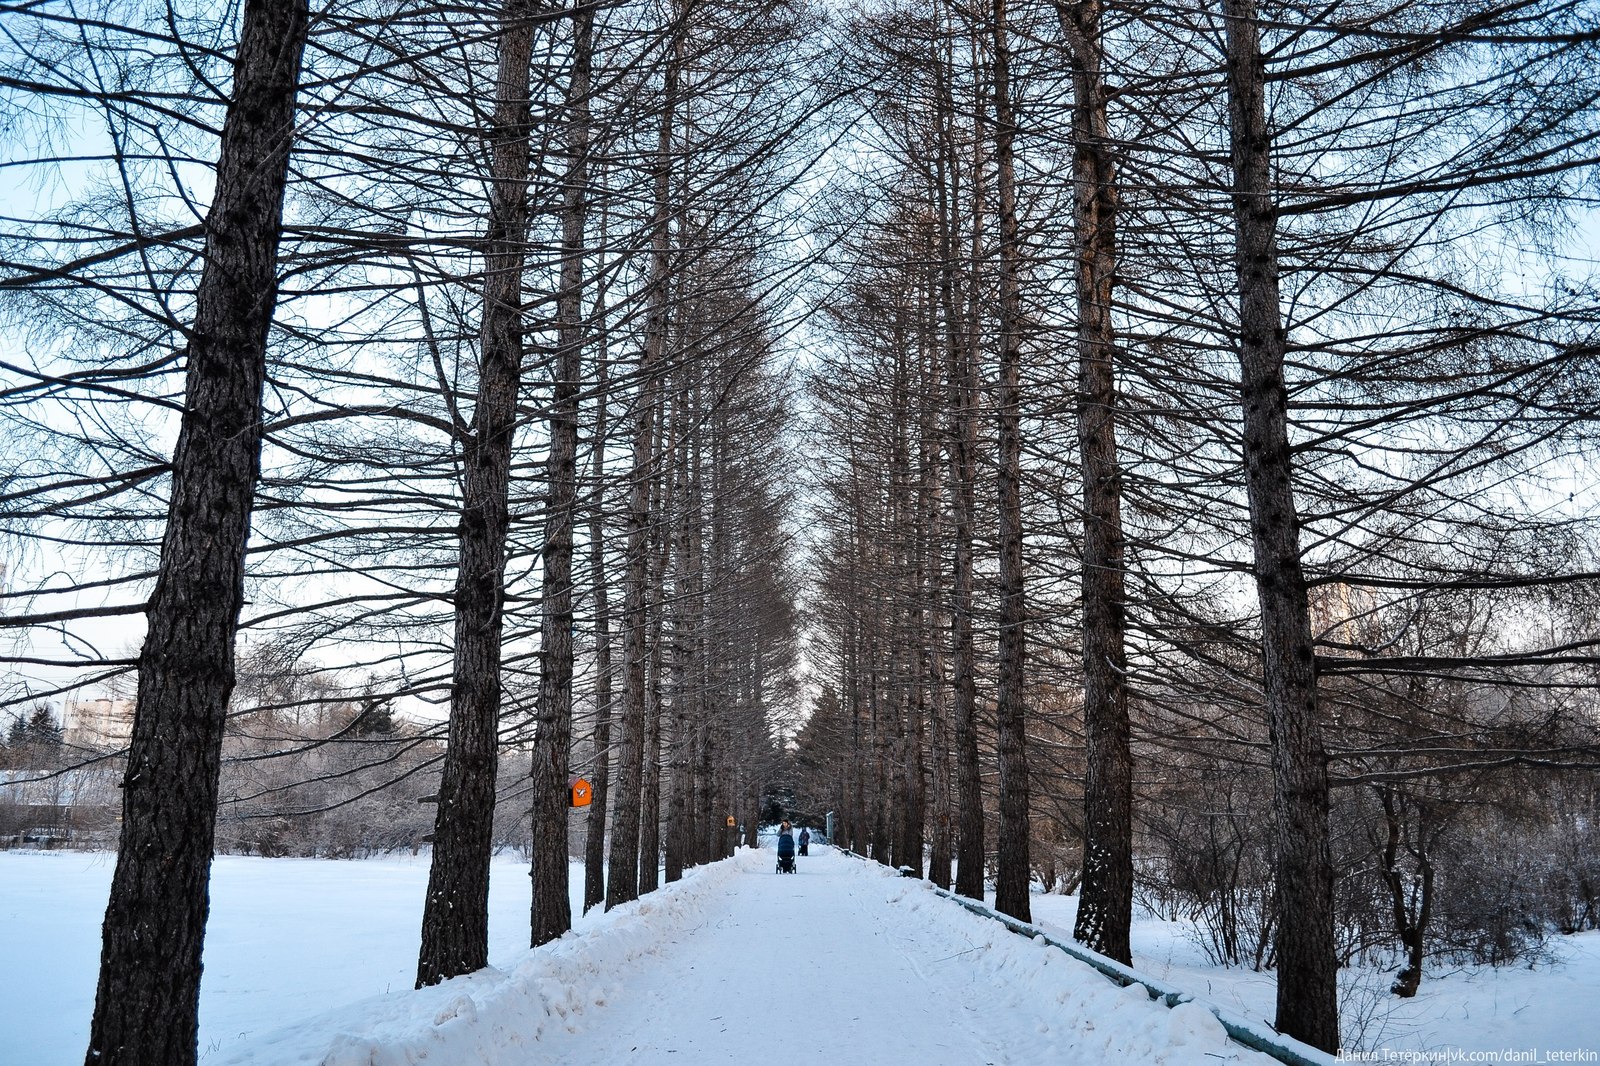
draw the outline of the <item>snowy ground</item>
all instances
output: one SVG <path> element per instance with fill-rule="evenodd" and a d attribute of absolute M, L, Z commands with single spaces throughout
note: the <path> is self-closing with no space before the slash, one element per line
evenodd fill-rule
<path fill-rule="evenodd" d="M 525 866 L 509 860 L 496 866 L 492 956 L 499 967 L 417 993 L 409 988 L 426 866 L 421 860 L 346 862 L 219 858 L 202 1009 L 204 1061 L 217 1066 L 346 1066 L 416 1062 L 511 1064 L 559 1062 L 722 1063 L 1097 1063 L 1109 1056 L 1158 1065 L 1266 1061 L 1227 1042 L 1215 1020 L 1198 1007 L 1171 1011 L 1111 985 L 1060 954 L 938 900 L 923 884 L 893 877 L 872 865 L 816 848 L 796 876 L 776 876 L 769 851 L 744 851 L 632 905 L 580 919 L 578 932 L 535 952 L 521 948 L 528 894 Z M 0 853 L 0 917 L 8 933 L 0 945 L 0 1062 L 43 1066 L 80 1062 L 92 993 L 97 929 L 110 869 L 104 856 Z"/>
<path fill-rule="evenodd" d="M 1554 962 L 1528 967 L 1429 969 L 1417 997 L 1405 1001 L 1387 993 L 1395 974 L 1366 968 L 1340 972 L 1341 1032 L 1347 1047 L 1372 1054 L 1376 1059 L 1445 1059 L 1450 1052 L 1495 1053 L 1500 1058 L 1476 1060 L 1543 1062 L 1564 1051 L 1586 1052 L 1574 1061 L 1600 1062 L 1600 931 L 1551 939 Z M 1211 965 L 1186 924 L 1145 918 L 1133 924 L 1134 967 L 1248 1020 L 1271 1021 L 1277 989 L 1272 975 Z M 1033 924 L 1055 935 L 1070 939 L 1078 898 L 1047 894 L 1031 897 Z M 1503 1055 L 1507 1049 L 1524 1053 L 1520 1059 Z"/>
<path fill-rule="evenodd" d="M 357 1066 L 426 1062 L 504 1066 L 529 1063 L 845 1064 L 1095 1064 L 1111 1060 L 1190 1066 L 1232 1062 L 1254 1066 L 1268 1060 L 1229 1043 L 1216 1019 L 1196 1005 L 1169 1011 L 1138 991 L 1123 991 L 1053 949 L 1010 935 L 1001 926 L 950 906 L 920 884 L 824 849 L 802 860 L 798 876 L 777 876 L 771 851 L 744 851 L 607 916 L 592 916 L 585 929 L 495 969 L 431 989 L 376 998 L 246 1043 L 220 1059 L 229 1066 Z"/>
<path fill-rule="evenodd" d="M 774 875 L 771 851 L 743 852 L 625 908 L 581 917 L 576 934 L 534 952 L 527 951 L 528 867 L 513 857 L 497 860 L 491 889 L 491 970 L 418 993 L 411 990 L 427 857 L 348 862 L 220 857 L 216 865 L 200 1024 L 206 1066 L 381 1066 L 425 1060 L 455 1066 L 557 1062 L 919 1064 L 1127 1062 L 1167 1063 L 1267 1062 L 1224 1041 L 1214 1020 L 1198 1005 L 1170 1011 L 1110 984 L 1054 950 L 1018 937 L 870 864 L 815 847 L 796 877 Z M 110 858 L 101 854 L 0 852 L 0 1066 L 76 1066 L 85 1046 Z M 1364 1046 L 1397 1052 L 1538 1050 L 1516 1061 L 1545 1062 L 1550 1051 L 1600 1049 L 1600 934 L 1559 940 L 1563 963 L 1551 968 L 1432 975 L 1409 1004 L 1381 995 L 1385 975 L 1365 974 L 1367 991 L 1346 992 L 1347 1009 L 1363 1013 Z M 1179 925 L 1145 921 L 1135 925 L 1136 966 L 1249 1019 L 1271 1017 L 1271 977 L 1210 967 Z M 1053 931 L 1070 932 L 1073 899 L 1035 895 L 1035 922 Z"/>
<path fill-rule="evenodd" d="M 429 860 L 425 855 L 351 861 L 218 856 L 214 864 L 201 1007 L 200 1041 L 204 1062 L 217 1061 L 216 1053 L 266 1029 L 280 1027 L 333 1005 L 413 986 Z M 0 852 L 0 1066 L 79 1066 L 86 1048 L 98 962 L 100 931 L 114 859 L 110 854 Z M 527 864 L 508 855 L 494 861 L 491 880 L 490 956 L 497 961 L 527 949 L 531 887 Z M 574 890 L 581 902 L 582 867 L 575 867 Z"/>

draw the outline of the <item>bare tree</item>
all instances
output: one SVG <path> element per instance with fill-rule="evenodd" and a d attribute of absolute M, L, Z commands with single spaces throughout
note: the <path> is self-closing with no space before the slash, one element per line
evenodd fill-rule
<path fill-rule="evenodd" d="M 463 453 L 463 494 L 455 607 L 454 663 L 449 736 L 439 796 L 432 860 L 423 916 L 417 985 L 424 986 L 487 966 L 489 870 L 497 762 L 510 468 L 523 361 L 522 290 L 528 231 L 530 144 L 533 123 L 530 102 L 532 52 L 538 12 L 528 0 L 506 0 L 498 36 L 494 121 L 487 136 L 492 157 L 490 201 L 485 244 L 482 318 L 478 358 L 478 393 Z"/>
<path fill-rule="evenodd" d="M 591 81 L 593 57 L 593 11 L 584 8 L 573 15 L 573 54 L 567 94 L 567 171 L 563 187 L 560 295 L 557 308 L 559 343 L 554 370 L 547 482 L 549 494 L 544 535 L 540 681 L 532 775 L 534 832 L 532 944 L 536 946 L 556 938 L 572 927 L 568 889 L 568 773 L 572 723 L 573 537 L 577 508 L 578 395 L 583 367 L 585 241 Z"/>
<path fill-rule="evenodd" d="M 999 203 L 1000 360 L 996 401 L 998 425 L 999 553 L 999 672 L 997 692 L 997 734 L 999 773 L 999 845 L 996 882 L 996 909 L 1025 921 L 1030 920 L 1030 815 L 1026 728 L 1025 655 L 1026 602 L 1024 597 L 1021 462 L 1021 351 L 1025 340 L 1019 276 L 1022 256 L 1017 218 L 1014 148 L 1016 128 L 1010 79 L 1010 48 L 1006 0 L 995 0 L 992 18 L 996 189 Z"/>
<path fill-rule="evenodd" d="M 648 303 L 644 345 L 640 353 L 637 377 L 639 394 L 634 406 L 633 449 L 627 516 L 627 567 L 624 589 L 623 689 L 621 762 L 612 831 L 606 902 L 607 909 L 638 897 L 641 863 L 657 860 L 640 852 L 640 817 L 657 818 L 656 811 L 641 812 L 647 720 L 648 592 L 650 547 L 650 503 L 658 443 L 659 367 L 665 357 L 668 340 L 669 274 L 671 267 L 671 202 L 673 147 L 678 101 L 678 85 L 686 44 L 687 9 L 675 3 L 663 74 L 662 99 L 654 157 Z"/>
<path fill-rule="evenodd" d="M 254 0 L 246 5 L 217 167 L 216 194 L 206 220 L 206 262 L 196 296 L 195 322 L 188 333 L 185 412 L 173 462 L 173 480 L 156 586 L 146 609 L 148 628 L 139 661 L 138 703 L 123 790 L 123 825 L 107 911 L 87 1063 L 188 1064 L 197 1059 L 198 1001 L 224 719 L 234 680 L 234 641 L 243 598 L 245 550 L 260 459 L 263 381 L 277 286 L 283 200 L 294 131 L 295 103 L 310 12 L 301 0 Z"/>
<path fill-rule="evenodd" d="M 1327 757 L 1318 716 L 1315 661 L 1294 494 L 1287 417 L 1288 398 L 1283 366 L 1286 337 L 1280 308 L 1270 138 L 1266 122 L 1264 74 L 1254 0 L 1229 0 L 1227 7 L 1228 82 L 1239 315 L 1239 350 L 1244 431 L 1243 445 L 1257 588 L 1261 603 L 1264 686 L 1273 752 L 1279 930 L 1276 1028 L 1330 1053 L 1340 1046 L 1336 999 L 1332 862 L 1329 846 Z"/>
<path fill-rule="evenodd" d="M 1074 224 L 1077 256 L 1078 382 L 1077 410 L 1084 520 L 1082 561 L 1084 742 L 1085 746 L 1084 835 L 1080 899 L 1074 930 L 1076 940 L 1131 966 L 1130 932 L 1133 888 L 1133 772 L 1127 688 L 1125 557 L 1121 509 L 1121 466 L 1117 455 L 1114 305 L 1118 189 L 1108 117 L 1103 52 L 1102 5 L 1096 0 L 1056 7 L 1073 63 Z"/>

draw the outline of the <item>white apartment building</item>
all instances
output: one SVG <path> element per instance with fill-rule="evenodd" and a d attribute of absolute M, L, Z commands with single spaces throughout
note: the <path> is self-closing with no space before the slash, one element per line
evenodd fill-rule
<path fill-rule="evenodd" d="M 64 741 L 68 746 L 91 749 L 114 749 L 126 747 L 131 741 L 134 717 L 135 700 L 127 698 L 118 699 L 100 698 L 89 700 L 68 701 L 65 708 Z"/>

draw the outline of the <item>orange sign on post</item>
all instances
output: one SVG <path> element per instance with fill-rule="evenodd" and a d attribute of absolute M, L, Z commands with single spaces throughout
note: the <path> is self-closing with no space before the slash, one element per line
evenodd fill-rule
<path fill-rule="evenodd" d="M 575 808 L 589 806 L 592 801 L 592 786 L 586 779 L 580 776 L 574 776 L 570 782 L 570 791 L 569 806 Z"/>

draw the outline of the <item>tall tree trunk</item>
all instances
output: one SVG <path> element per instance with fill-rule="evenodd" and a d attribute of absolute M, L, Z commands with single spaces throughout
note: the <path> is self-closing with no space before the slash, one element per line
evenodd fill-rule
<path fill-rule="evenodd" d="M 866 783 L 866 756 L 863 745 L 862 731 L 864 702 L 861 691 L 861 662 L 864 655 L 864 633 L 860 607 L 862 601 L 858 578 L 852 577 L 852 585 L 856 593 L 852 600 L 847 637 L 847 657 L 844 684 L 844 698 L 851 717 L 851 787 L 847 813 L 849 847 L 854 854 L 865 855 L 868 847 L 865 797 Z M 862 519 L 859 507 L 852 519 L 852 559 L 858 563 L 862 556 L 860 527 Z M 860 569 L 858 564 L 854 570 L 859 575 Z"/>
<path fill-rule="evenodd" d="M 690 440 L 690 499 L 691 515 L 688 550 L 693 617 L 700 621 L 693 628 L 690 655 L 693 671 L 686 683 L 690 685 L 692 705 L 696 714 L 685 726 L 685 840 L 683 851 L 685 863 L 697 861 L 693 841 L 700 800 L 692 759 L 693 751 L 694 723 L 707 717 L 713 704 L 710 698 L 710 666 L 714 636 L 711 600 L 707 575 L 704 514 L 706 475 L 704 434 L 695 434 Z M 693 387 L 693 408 L 698 423 L 703 409 L 703 386 L 697 377 Z M 757 823 L 753 818 L 747 830 L 753 842 L 757 837 Z"/>
<path fill-rule="evenodd" d="M 1091 948 L 1129 965 L 1133 879 L 1132 840 L 1132 761 L 1126 680 L 1124 540 L 1121 513 L 1121 472 L 1117 454 L 1113 310 L 1118 190 L 1107 121 L 1107 102 L 1103 77 L 1102 6 L 1098 0 L 1056 6 L 1073 59 L 1074 208 L 1079 377 L 1077 405 L 1084 506 L 1082 573 L 1085 749 L 1087 769 L 1084 800 L 1085 826 L 1080 899 L 1073 936 Z"/>
<path fill-rule="evenodd" d="M 712 646 L 704 573 L 704 536 L 697 514 L 690 538 L 690 556 L 695 562 L 694 590 L 695 616 L 700 622 L 693 627 L 690 660 L 694 668 L 686 681 L 691 690 L 695 715 L 684 722 L 682 735 L 684 784 L 683 839 L 679 848 L 685 867 L 699 864 L 697 840 L 701 799 L 695 765 L 697 723 L 705 719 L 710 705 L 706 695 L 710 688 L 709 664 Z M 693 446 L 692 464 L 697 501 L 704 498 L 700 490 L 701 449 L 698 440 Z"/>
<path fill-rule="evenodd" d="M 665 881 L 680 880 L 684 867 L 693 860 L 689 843 L 692 830 L 693 776 L 691 772 L 689 738 L 693 719 L 691 686 L 693 677 L 695 624 L 703 621 L 698 586 L 698 560 L 694 552 L 694 532 L 698 483 L 694 475 L 690 434 L 684 433 L 676 446 L 678 469 L 676 484 L 672 658 L 671 671 L 671 725 L 668 743 L 669 774 L 665 850 Z M 690 364 L 683 366 L 678 402 L 686 414 L 685 425 L 698 424 Z"/>
<path fill-rule="evenodd" d="M 199 990 L 226 710 L 235 681 L 234 656 L 252 504 L 260 467 L 262 404 L 268 335 L 275 307 L 283 203 L 308 15 L 304 0 L 248 0 L 245 9 L 216 173 L 215 199 L 206 220 L 206 259 L 196 296 L 196 317 L 188 339 L 185 407 L 173 460 L 172 485 L 157 581 L 147 608 L 147 634 L 139 657 L 137 707 L 123 791 L 123 822 L 103 931 L 102 952 L 86 1062 L 95 1066 L 182 1066 L 196 1061 Z"/>
<path fill-rule="evenodd" d="M 722 803 L 722 788 L 717 780 L 717 729 L 714 722 L 707 722 L 699 728 L 699 753 L 694 773 L 699 779 L 699 798 L 701 802 L 701 836 L 699 840 L 699 862 L 708 864 L 718 859 L 717 838 L 723 828 L 722 818 L 718 818 L 718 808 Z"/>
<path fill-rule="evenodd" d="M 916 877 L 923 878 L 926 844 L 926 814 L 925 753 L 926 743 L 927 689 L 923 686 L 924 664 L 923 657 L 908 650 L 908 732 L 905 771 L 905 834 L 899 865 L 911 867 Z M 923 635 L 920 629 L 913 630 L 913 641 L 920 641 Z"/>
<path fill-rule="evenodd" d="M 921 330 L 919 378 L 918 496 L 919 534 L 916 544 L 917 596 L 916 642 L 920 649 L 918 748 L 923 749 L 921 732 L 926 722 L 931 791 L 927 806 L 932 821 L 929 854 L 928 878 L 939 887 L 950 887 L 952 854 L 951 781 L 945 704 L 943 575 L 938 548 L 942 543 L 943 492 L 940 412 L 943 348 L 938 326 L 945 305 L 941 284 L 945 271 L 935 268 L 928 279 L 929 299 Z M 937 234 L 941 257 L 948 250 L 941 208 Z M 929 836 L 926 812 L 918 835 Z M 944 167 L 939 164 L 934 180 L 942 184 Z"/>
<path fill-rule="evenodd" d="M 647 725 L 640 800 L 641 814 L 639 857 L 639 893 L 643 895 L 658 890 L 661 880 L 661 762 L 663 711 L 661 678 L 663 665 L 660 650 L 662 635 L 662 620 L 656 612 L 651 621 L 650 699 L 647 714 Z"/>
<path fill-rule="evenodd" d="M 661 874 L 661 763 L 664 708 L 663 691 L 664 681 L 663 632 L 664 584 L 672 539 L 667 522 L 652 521 L 653 548 L 650 575 L 648 698 L 644 756 L 642 762 L 639 891 L 642 895 L 659 889 Z M 657 474 L 652 492 L 651 516 L 665 516 L 674 492 L 672 466 L 667 462 L 674 436 L 680 431 L 681 413 L 674 413 L 669 423 L 665 390 L 661 390 L 661 409 L 657 418 L 663 428 Z"/>
<path fill-rule="evenodd" d="M 694 791 L 693 836 L 694 862 L 707 863 L 716 856 L 715 836 L 718 831 L 714 719 L 726 713 L 726 706 L 735 698 L 736 670 L 734 663 L 738 653 L 727 627 L 734 552 L 732 537 L 733 518 L 728 504 L 730 472 L 727 413 L 723 405 L 714 405 L 711 411 L 708 474 L 711 488 L 705 497 L 709 505 L 710 548 L 706 553 L 708 584 L 714 595 L 708 597 L 706 651 L 701 657 L 704 667 L 702 706 L 710 712 L 702 716 L 694 732 Z"/>
<path fill-rule="evenodd" d="M 452 702 L 434 833 L 434 846 L 423 916 L 417 984 L 418 988 L 487 966 L 489 871 L 497 762 L 503 596 L 510 462 L 523 355 L 521 304 L 526 245 L 531 117 L 529 93 L 534 14 L 528 0 L 507 0 L 500 33 L 494 121 L 490 131 L 491 189 L 486 249 L 477 400 L 463 459 L 463 502 L 460 523 Z"/>
<path fill-rule="evenodd" d="M 531 946 L 557 939 L 571 927 L 568 839 L 569 803 L 568 779 L 572 724 L 573 626 L 573 543 L 577 498 L 578 399 L 582 367 L 589 130 L 589 100 L 592 58 L 592 8 L 580 5 L 573 13 L 573 58 L 567 93 L 567 172 L 563 187 L 561 261 L 557 306 L 558 344 L 553 370 L 553 394 L 549 417 L 550 440 L 546 466 L 547 494 L 542 569 L 540 680 L 531 771 L 532 807 L 532 869 Z"/>
<path fill-rule="evenodd" d="M 955 892 L 978 900 L 984 899 L 985 821 L 979 753 L 974 628 L 974 571 L 979 394 L 978 389 L 979 331 L 977 327 L 978 284 L 977 269 L 983 238 L 984 163 L 981 157 L 982 138 L 975 118 L 973 178 L 969 199 L 972 206 L 971 260 L 973 277 L 968 280 L 968 307 L 959 319 L 955 299 L 955 230 L 958 208 L 952 118 L 941 125 L 949 154 L 952 194 L 945 208 L 949 218 L 942 232 L 941 302 L 947 337 L 946 359 L 950 415 L 950 468 L 953 532 L 952 614 L 952 678 L 958 822 Z M 955 104 L 951 98 L 947 109 L 953 117 Z"/>
<path fill-rule="evenodd" d="M 596 662 L 594 694 L 596 717 L 593 735 L 594 761 L 591 804 L 586 818 L 584 912 L 605 901 L 605 835 L 610 794 L 610 777 L 613 692 L 609 592 L 609 580 L 606 572 L 604 523 L 605 485 L 604 466 L 607 426 L 607 356 L 603 344 L 596 358 L 597 403 L 592 463 L 593 500 L 589 518 L 591 584 L 593 588 Z"/>
<path fill-rule="evenodd" d="M 915 322 L 924 316 L 915 293 L 909 307 L 897 306 L 892 336 L 895 363 L 892 396 L 888 521 L 885 531 L 889 568 L 886 575 L 891 593 L 888 618 L 887 706 L 894 719 L 891 745 L 892 789 L 891 845 L 895 866 L 912 867 L 919 878 L 923 872 L 920 841 L 913 855 L 912 835 L 919 833 L 921 765 L 912 755 L 913 717 L 919 708 L 914 693 L 918 680 L 916 617 L 920 593 L 919 572 L 912 561 L 921 524 L 913 506 L 910 435 L 918 422 L 912 416 L 917 407 L 910 390 L 911 345 L 916 344 L 921 330 L 907 328 L 906 311 Z"/>
<path fill-rule="evenodd" d="M 639 361 L 639 395 L 637 399 L 626 541 L 627 561 L 624 592 L 624 648 L 623 725 L 617 803 L 613 818 L 606 909 L 639 897 L 641 795 L 646 726 L 647 604 L 651 547 L 649 502 L 656 454 L 657 379 L 667 340 L 672 206 L 670 202 L 673 133 L 677 103 L 679 70 L 684 46 L 682 25 L 675 25 L 664 74 L 663 97 L 654 167 L 649 288 L 644 342 Z"/>
<path fill-rule="evenodd" d="M 949 754 L 950 741 L 945 702 L 943 660 L 939 642 L 942 623 L 938 609 L 930 610 L 934 620 L 924 636 L 929 645 L 926 655 L 929 729 L 929 756 L 932 761 L 930 778 L 932 794 L 930 804 L 933 820 L 928 877 L 936 885 L 947 889 L 951 886 L 952 842 L 952 784 Z M 936 583 L 930 592 L 930 601 L 935 603 L 941 592 Z"/>
<path fill-rule="evenodd" d="M 728 782 L 734 777 L 733 764 L 734 760 L 733 736 L 725 730 L 722 748 L 725 753 L 724 783 L 719 786 L 720 800 L 718 807 L 720 840 L 719 857 L 726 858 L 733 854 L 732 834 L 726 829 L 726 819 L 734 812 L 734 797 L 728 790 Z M 762 645 L 758 643 L 752 647 L 753 670 L 752 675 L 752 696 L 749 704 L 751 721 L 765 723 L 768 719 L 764 700 L 766 660 Z"/>
<path fill-rule="evenodd" d="M 927 727 L 933 688 L 933 633 L 929 621 L 936 613 L 937 578 L 931 575 L 927 547 L 938 519 L 934 487 L 937 467 L 934 420 L 937 375 L 928 370 L 936 362 L 938 348 L 930 327 L 937 315 L 937 286 L 931 272 L 920 276 L 915 336 L 916 361 L 910 376 L 908 400 L 917 414 L 909 426 L 915 435 L 914 448 L 908 447 L 906 504 L 910 534 L 906 547 L 908 626 L 906 646 L 908 719 L 905 794 L 905 835 L 902 864 L 911 866 L 919 878 L 923 876 L 927 837 L 927 794 L 926 767 Z"/>
<path fill-rule="evenodd" d="M 997 710 L 997 751 L 999 774 L 999 810 L 995 907 L 1002 912 L 1025 921 L 1030 919 L 1029 884 L 1031 877 L 1025 693 L 1025 614 L 1021 485 L 1020 369 L 1023 322 L 1020 291 L 1021 252 L 1016 209 L 1013 145 L 1016 130 L 1011 98 L 1006 0 L 995 0 L 992 19 L 995 122 L 994 136 L 997 192 L 999 208 L 1000 360 L 997 396 L 999 529 L 999 620 Z"/>
<path fill-rule="evenodd" d="M 873 783 L 870 847 L 871 857 L 878 862 L 887 865 L 892 861 L 888 803 L 891 729 L 884 697 L 886 686 L 881 673 L 884 660 L 881 650 L 881 637 L 885 625 L 881 590 L 873 594 L 872 632 L 867 648 L 868 670 L 868 695 L 871 719 L 874 776 Z"/>
<path fill-rule="evenodd" d="M 643 773 L 647 736 L 648 674 L 648 594 L 650 546 L 649 509 L 652 456 L 657 448 L 653 373 L 642 375 L 635 419 L 635 436 L 626 551 L 628 559 L 624 579 L 624 658 L 621 741 L 618 753 L 619 769 L 610 843 L 606 900 L 607 909 L 639 897 L 639 882 Z M 654 364 L 648 339 L 641 362 Z"/>
<path fill-rule="evenodd" d="M 1270 132 L 1266 123 L 1263 62 L 1254 0 L 1225 0 L 1227 63 L 1237 273 L 1240 301 L 1239 337 L 1244 458 L 1257 589 L 1260 604 L 1265 695 L 1273 758 L 1276 868 L 1279 922 L 1277 938 L 1278 987 L 1276 1029 L 1332 1053 L 1338 1046 L 1327 764 L 1318 716 L 1314 654 L 1293 489 L 1284 370 L 1286 335 L 1281 316 Z"/>

